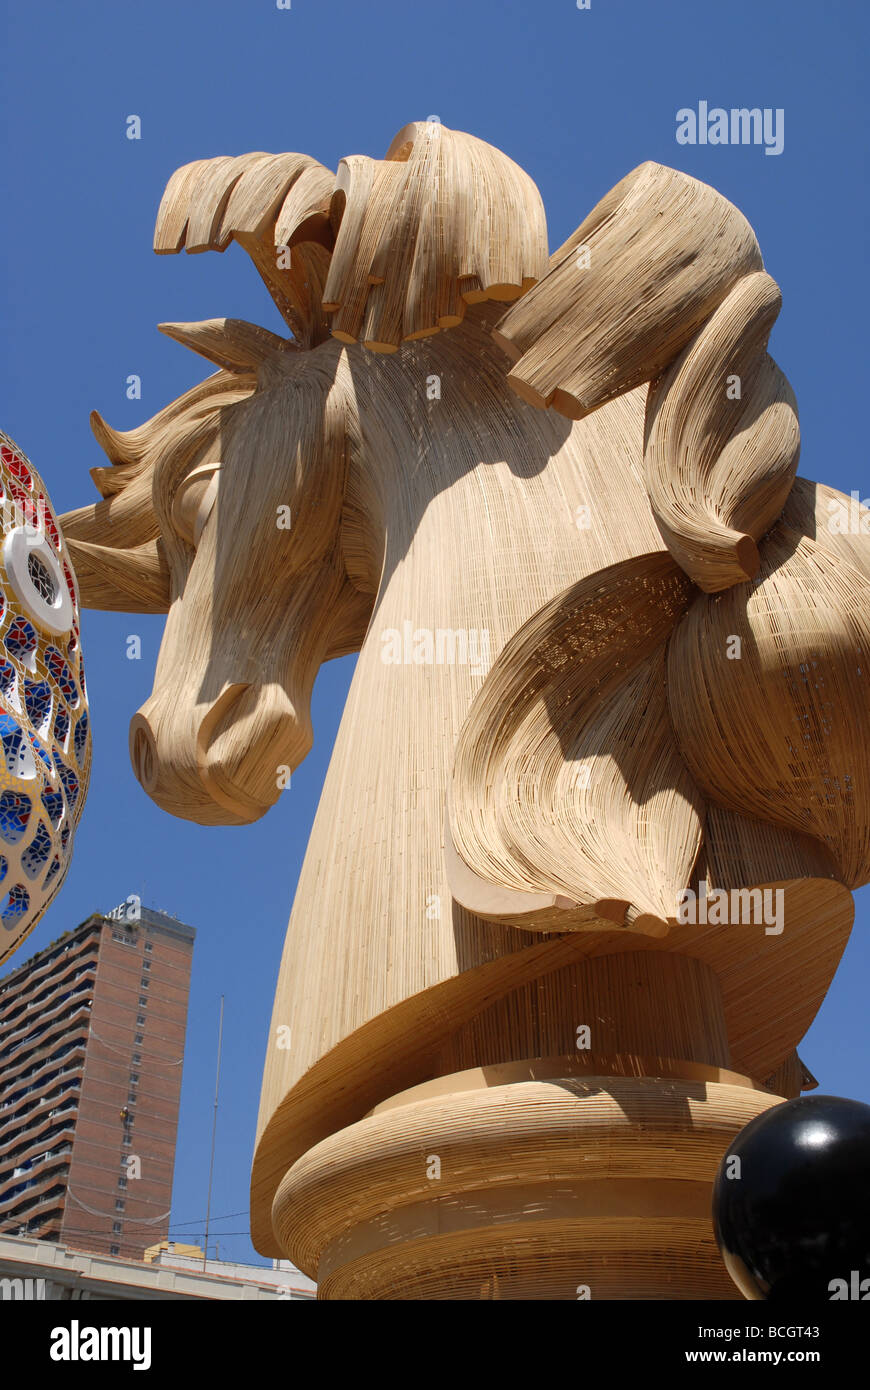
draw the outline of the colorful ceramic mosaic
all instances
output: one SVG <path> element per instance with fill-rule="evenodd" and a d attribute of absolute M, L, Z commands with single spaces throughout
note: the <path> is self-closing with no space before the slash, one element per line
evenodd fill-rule
<path fill-rule="evenodd" d="M 0 431 L 0 746 L 0 963 L 28 934 L 62 884 L 72 853 L 75 829 L 84 803 L 90 767 L 91 743 L 79 634 L 79 606 L 74 575 L 41 478 L 13 441 Z"/>

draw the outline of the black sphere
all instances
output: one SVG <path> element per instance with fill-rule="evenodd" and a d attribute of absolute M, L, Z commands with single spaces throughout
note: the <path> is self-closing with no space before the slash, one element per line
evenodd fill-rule
<path fill-rule="evenodd" d="M 840 1299 L 870 1299 L 870 1105 L 838 1097 L 821 1095 L 796 1098 L 769 1109 L 751 1121 L 734 1139 L 722 1160 L 714 1183 L 713 1219 L 717 1242 L 731 1277 L 746 1298 L 816 1302 Z"/>

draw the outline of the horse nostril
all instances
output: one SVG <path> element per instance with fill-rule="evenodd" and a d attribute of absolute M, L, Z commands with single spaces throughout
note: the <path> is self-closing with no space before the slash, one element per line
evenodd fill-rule
<path fill-rule="evenodd" d="M 130 727 L 130 757 L 135 774 L 146 792 L 152 792 L 156 786 L 158 763 L 156 743 L 150 726 L 144 716 L 137 713 L 132 719 Z"/>

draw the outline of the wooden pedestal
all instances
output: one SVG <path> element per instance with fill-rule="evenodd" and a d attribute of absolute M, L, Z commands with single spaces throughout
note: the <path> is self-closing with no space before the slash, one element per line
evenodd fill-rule
<path fill-rule="evenodd" d="M 288 1170 L 272 1206 L 275 1232 L 291 1258 L 318 1279 L 320 1297 L 330 1299 L 717 1299 L 738 1297 L 716 1250 L 710 1215 L 712 1177 L 731 1140 L 751 1118 L 780 1100 L 727 1068 L 728 1058 L 717 980 L 706 965 L 688 957 L 642 952 L 600 957 L 553 973 L 500 1001 L 456 1034 L 438 1053 L 444 1072 L 378 1105 L 366 1118 L 318 1143 Z M 556 1050 L 552 1043 L 586 1041 L 589 1027 L 591 1047 Z M 446 1071 L 449 1062 L 466 1062 L 465 1070 Z"/>

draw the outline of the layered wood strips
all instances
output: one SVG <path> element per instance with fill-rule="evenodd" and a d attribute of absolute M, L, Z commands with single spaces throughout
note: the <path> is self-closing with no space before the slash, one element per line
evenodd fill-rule
<path fill-rule="evenodd" d="M 536 614 L 506 646 L 468 716 L 457 746 L 451 792 L 453 842 L 479 880 L 478 896 L 471 898 L 467 885 L 456 886 L 464 902 L 487 916 L 495 914 L 483 888 L 488 879 L 526 892 L 557 892 L 563 910 L 575 904 L 587 910 L 562 925 L 609 921 L 652 935 L 663 935 L 674 915 L 677 893 L 687 884 L 701 844 L 704 804 L 677 751 L 667 717 L 664 671 L 665 641 L 691 601 L 692 586 L 666 554 L 641 556 L 611 567 L 579 583 Z"/>
<path fill-rule="evenodd" d="M 647 405 L 644 468 L 651 505 L 664 540 L 685 571 L 708 593 L 754 577 L 761 565 L 757 543 L 780 515 L 797 470 L 800 439 L 795 398 L 783 373 L 764 350 L 782 298 L 774 281 L 762 271 L 740 279 L 695 338 L 650 391 Z"/>
<path fill-rule="evenodd" d="M 402 341 L 426 337 L 462 322 L 466 305 L 489 299 L 511 301 L 522 295 L 544 273 L 547 263 L 546 223 L 540 195 L 530 178 L 506 156 L 483 142 L 434 122 L 417 122 L 398 133 L 383 162 L 357 155 L 341 161 L 332 213 L 339 230 L 324 296 L 325 308 L 333 313 L 332 332 L 344 342 L 362 341 L 370 350 L 394 352 Z"/>
<path fill-rule="evenodd" d="M 399 132 L 382 161 L 353 155 L 341 160 L 336 176 L 306 155 L 254 153 L 196 161 L 177 170 L 168 183 L 158 215 L 153 246 L 158 253 L 224 251 L 233 239 L 248 251 L 299 345 L 313 347 L 330 332 L 344 342 L 362 341 L 371 350 L 393 353 L 401 342 L 427 336 L 462 322 L 467 305 L 488 300 L 514 301 L 537 281 L 547 267 L 546 221 L 540 195 L 532 180 L 506 155 L 474 137 L 431 121 L 413 123 Z"/>
<path fill-rule="evenodd" d="M 253 260 L 277 306 L 300 345 L 310 348 L 329 334 L 322 307 L 322 292 L 333 240 L 328 216 L 335 177 L 330 171 L 306 155 L 253 152 L 234 158 L 222 156 L 193 162 L 178 169 L 168 183 L 158 213 L 153 245 L 157 253 L 224 251 L 234 239 L 243 246 Z"/>
<path fill-rule="evenodd" d="M 543 206 L 532 180 L 499 150 L 430 120 L 405 127 L 381 159 L 349 154 L 335 175 L 307 155 L 259 153 L 197 161 L 172 176 L 157 219 L 156 250 L 222 251 L 234 240 L 248 252 L 290 328 L 286 338 L 235 319 L 163 326 L 220 370 L 140 428 L 121 434 L 94 419 L 109 464 L 93 474 L 103 499 L 62 519 L 85 599 L 91 606 L 170 611 L 152 694 L 131 723 L 131 754 L 140 782 L 161 807 L 205 824 L 238 824 L 264 813 L 311 744 L 310 695 L 319 665 L 340 651 L 360 654 L 303 868 L 281 966 L 270 1038 L 289 1025 L 294 1047 L 268 1050 L 252 1189 L 252 1231 L 262 1253 L 296 1255 L 333 1291 L 401 1289 L 409 1247 L 420 1257 L 419 1286 L 447 1288 L 472 1246 L 500 1280 L 526 1258 L 532 1288 L 566 1212 L 538 1230 L 539 1191 L 556 1170 L 528 1168 L 524 1154 L 540 1154 L 541 1113 L 571 1119 L 560 1070 L 548 1091 L 516 1092 L 512 1154 L 516 1204 L 482 1203 L 466 1177 L 432 1210 L 413 1101 L 397 1104 L 395 1170 L 378 1141 L 363 1162 L 355 1137 L 384 1132 L 365 1112 L 420 1084 L 462 1088 L 450 1071 L 577 1053 L 575 1026 L 588 1018 L 611 1043 L 597 1055 L 602 1072 L 668 1078 L 648 1115 L 654 1129 L 675 1078 L 717 1086 L 709 1068 L 740 1067 L 744 1083 L 802 1084 L 792 1055 L 821 1001 L 850 933 L 852 888 L 870 879 L 870 517 L 852 498 L 795 478 L 800 440 L 794 396 L 767 348 L 781 299 L 745 217 L 715 190 L 677 171 L 647 162 L 623 178 L 548 261 Z M 666 1175 L 634 1287 L 656 1289 L 676 1247 L 691 1274 L 701 1225 L 681 1230 Z M 494 1120 L 481 1180 L 499 1169 L 511 1084 L 500 1096 L 444 1106 L 445 1140 Z M 703 892 L 779 894 L 781 921 L 685 918 L 677 906 Z M 625 1113 L 616 1106 L 607 1128 L 570 1130 L 574 1212 L 588 1200 L 594 1226 L 612 1189 L 583 1188 L 589 1152 L 609 1152 Z M 626 1207 L 602 1253 L 602 1276 L 634 1257 L 640 1208 Z M 684 1015 L 698 975 L 696 1022 L 663 1057 L 657 1024 Z M 719 1154 L 733 1099 L 709 1092 L 698 1118 L 713 1114 Z M 595 1234 L 578 1215 L 570 1270 L 590 1261 Z M 686 1197 L 708 1228 L 708 1175 L 702 1164 Z M 398 1173 L 348 1238 L 350 1205 Z M 316 1205 L 326 1213 L 317 1250 L 306 1239 Z M 652 1029 L 642 1047 L 630 1024 L 643 1015 Z"/>
<path fill-rule="evenodd" d="M 669 365 L 742 275 L 762 268 L 761 254 L 751 227 L 739 211 L 712 188 L 677 171 L 648 162 L 631 172 L 599 203 L 551 259 L 547 276 L 499 323 L 495 338 L 513 362 L 508 380 L 517 392 L 536 406 L 549 406 L 576 420 L 610 398 L 657 376 Z"/>

